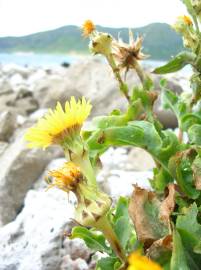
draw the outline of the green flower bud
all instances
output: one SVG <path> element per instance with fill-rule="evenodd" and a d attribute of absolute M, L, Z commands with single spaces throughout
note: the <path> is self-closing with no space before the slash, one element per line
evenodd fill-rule
<path fill-rule="evenodd" d="M 109 34 L 105 33 L 98 32 L 95 36 L 94 35 L 90 42 L 89 47 L 92 53 L 99 54 L 101 54 L 107 57 L 111 54 L 112 48 L 112 38 Z"/>
<path fill-rule="evenodd" d="M 101 217 L 105 216 L 108 212 L 110 208 L 111 204 L 111 200 L 109 196 L 106 194 L 97 190 L 97 188 L 86 186 L 84 183 L 80 183 L 78 188 L 77 191 L 78 204 L 75 213 L 75 218 L 78 223 L 84 226 L 95 227 Z"/>
<path fill-rule="evenodd" d="M 198 16 L 198 17 L 201 22 L 201 1 L 199 0 L 191 0 L 191 3 L 195 11 L 197 16 Z"/>
<path fill-rule="evenodd" d="M 183 41 L 184 45 L 186 48 L 190 48 L 193 50 L 195 50 L 196 49 L 199 42 L 199 38 L 196 33 L 193 27 L 193 24 L 189 16 L 183 15 L 185 16 L 179 16 L 177 19 L 176 23 L 172 26 L 175 31 L 179 33 L 183 36 Z"/>

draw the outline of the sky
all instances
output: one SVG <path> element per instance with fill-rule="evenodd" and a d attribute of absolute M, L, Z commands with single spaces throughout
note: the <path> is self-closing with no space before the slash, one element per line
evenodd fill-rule
<path fill-rule="evenodd" d="M 175 21 L 176 17 L 186 13 L 186 10 L 180 0 L 98 0 L 100 1 L 94 0 L 0 0 L 0 36 L 20 36 L 53 29 L 66 25 L 76 25 L 80 26 L 87 19 L 91 19 L 96 24 L 113 27 L 137 27 L 146 25 L 155 22 L 165 22 L 171 24 Z"/>

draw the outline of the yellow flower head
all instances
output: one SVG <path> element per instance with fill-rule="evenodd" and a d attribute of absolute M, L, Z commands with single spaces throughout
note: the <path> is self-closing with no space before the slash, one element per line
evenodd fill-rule
<path fill-rule="evenodd" d="M 128 259 L 129 265 L 127 269 L 128 270 L 162 270 L 161 266 L 147 258 L 146 256 L 142 256 L 139 251 L 136 251 L 131 254 Z"/>
<path fill-rule="evenodd" d="M 65 108 L 64 110 L 58 101 L 56 108 L 53 110 L 50 109 L 44 117 L 39 120 L 37 124 L 29 129 L 25 135 L 25 140 L 29 141 L 29 147 L 38 147 L 45 148 L 53 144 L 59 144 L 67 138 L 71 132 L 77 130 L 79 131 L 83 123 L 86 119 L 90 113 L 92 107 L 89 101 L 87 102 L 84 97 L 76 102 L 75 97 L 71 97 L 70 103 L 68 100 L 65 104 Z"/>
<path fill-rule="evenodd" d="M 83 36 L 87 37 L 96 29 L 94 23 L 90 20 L 86 20 L 83 24 L 82 26 Z"/>
<path fill-rule="evenodd" d="M 179 16 L 178 19 L 182 21 L 184 21 L 182 22 L 189 26 L 193 25 L 191 18 L 185 15 L 181 16 Z"/>
<path fill-rule="evenodd" d="M 74 163 L 70 162 L 66 163 L 64 163 L 64 164 L 60 169 L 51 171 L 48 173 L 51 178 L 52 176 L 53 180 L 54 181 L 50 181 L 49 178 L 46 178 L 47 183 L 48 181 L 49 187 L 49 188 L 56 187 L 66 192 L 73 191 L 76 187 L 77 185 L 83 177 L 81 172 L 79 168 Z"/>

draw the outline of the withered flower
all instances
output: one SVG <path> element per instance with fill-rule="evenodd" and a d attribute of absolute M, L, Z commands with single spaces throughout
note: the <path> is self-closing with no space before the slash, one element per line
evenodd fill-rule
<path fill-rule="evenodd" d="M 143 37 L 139 35 L 135 41 L 133 34 L 131 30 L 129 30 L 129 42 L 128 44 L 119 39 L 118 41 L 114 40 L 113 43 L 113 55 L 118 64 L 118 68 L 122 69 L 126 69 L 126 74 L 129 69 L 136 69 L 137 61 L 140 60 L 146 59 L 148 56 L 142 53 L 142 47 Z"/>

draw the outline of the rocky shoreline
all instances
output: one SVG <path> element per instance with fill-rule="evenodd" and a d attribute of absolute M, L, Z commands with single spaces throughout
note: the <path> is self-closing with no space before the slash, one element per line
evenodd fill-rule
<path fill-rule="evenodd" d="M 51 69 L 28 67 L 22 67 L 14 65 L 0 66 L 0 164 L 1 168 L 0 183 L 0 270 L 81 270 L 94 269 L 94 263 L 93 254 L 89 251 L 81 240 L 68 240 L 63 234 L 70 231 L 74 224 L 72 220 L 75 201 L 72 196 L 68 201 L 66 195 L 62 191 L 53 189 L 45 192 L 46 185 L 43 180 L 47 170 L 57 167 L 63 162 L 63 152 L 56 146 L 47 151 L 28 149 L 23 139 L 24 131 L 47 111 L 48 107 L 54 107 L 58 100 L 63 104 L 71 96 L 79 97 L 84 96 L 89 99 L 93 105 L 92 116 L 109 113 L 115 108 L 124 109 L 125 105 L 124 99 L 117 90 L 117 86 L 109 69 L 104 63 L 98 60 L 88 59 L 79 63 L 74 64 L 67 68 L 63 67 L 56 67 Z M 149 187 L 148 179 L 151 177 L 154 164 L 151 158 L 145 151 L 138 149 L 121 148 L 119 149 L 111 148 L 101 157 L 103 168 L 97 177 L 102 188 L 112 196 L 114 200 L 121 195 L 129 195 L 132 191 L 132 184 L 137 183 L 141 186 Z M 177 124 L 174 116 L 169 112 L 164 112 L 160 106 L 159 100 L 155 111 L 165 126 L 175 128 Z M 169 81 L 169 87 L 178 93 L 182 93 L 182 89 L 179 85 L 179 78 L 171 77 Z M 137 82 L 137 78 L 129 72 L 128 79 L 130 85 Z M 159 91 L 159 78 L 155 77 L 156 86 Z"/>

